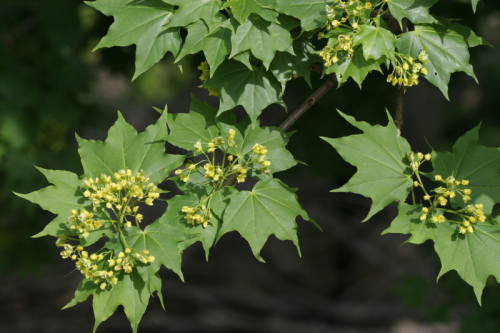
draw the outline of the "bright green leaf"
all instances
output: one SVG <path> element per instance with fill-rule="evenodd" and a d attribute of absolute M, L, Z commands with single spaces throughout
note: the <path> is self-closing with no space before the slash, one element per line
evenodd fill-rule
<path fill-rule="evenodd" d="M 50 170 L 39 168 L 38 169 L 47 179 L 54 186 L 49 186 L 43 189 L 27 194 L 15 194 L 40 206 L 45 210 L 57 215 L 41 232 L 32 237 L 71 235 L 78 235 L 75 231 L 70 230 L 66 225 L 72 209 L 80 210 L 81 209 L 92 211 L 91 201 L 84 197 L 82 187 L 82 180 L 76 175 L 70 172 L 57 170 Z M 96 230 L 90 231 L 90 235 L 85 239 L 81 239 L 82 246 L 88 246 L 99 240 L 103 234 L 109 236 L 112 232 L 108 223 L 104 226 Z M 93 213 L 98 217 L 104 219 L 110 218 L 105 211 L 99 210 Z"/>
<path fill-rule="evenodd" d="M 267 160 L 272 163 L 269 167 L 270 173 L 269 175 L 262 173 L 259 171 L 255 172 L 253 171 L 249 173 L 250 176 L 255 177 L 261 180 L 267 180 L 273 173 L 289 169 L 298 163 L 293 156 L 285 147 L 288 140 L 285 133 L 282 129 L 275 127 L 260 127 L 258 123 L 253 129 L 249 118 L 246 118 L 236 125 L 219 123 L 222 135 L 226 135 L 231 128 L 236 131 L 235 140 L 237 148 L 230 148 L 228 151 L 239 158 L 246 158 L 253 153 L 253 146 L 258 143 L 265 146 L 268 151 Z"/>
<path fill-rule="evenodd" d="M 477 8 L 477 3 L 478 5 L 479 0 L 471 0 L 473 9 L 474 13 L 475 12 Z"/>
<path fill-rule="evenodd" d="M 452 199 L 452 204 L 456 207 L 463 207 L 468 204 L 482 203 L 484 206 L 484 212 L 488 214 L 492 211 L 494 205 L 500 202 L 500 150 L 497 148 L 490 148 L 483 146 L 477 144 L 480 125 L 473 129 L 457 140 L 453 148 L 452 152 L 432 152 L 432 163 L 434 171 L 428 175 L 433 181 L 435 175 L 440 175 L 445 179 L 450 176 L 452 176 L 459 180 L 465 179 L 470 181 L 469 185 L 465 186 L 473 191 L 471 195 L 472 200 L 465 205 L 460 194 Z M 464 189 L 465 187 L 457 185 L 457 189 Z"/>
<path fill-rule="evenodd" d="M 131 324 L 133 332 L 137 333 L 137 329 L 140 321 L 146 309 L 149 302 L 150 295 L 143 280 L 135 268 L 130 274 L 121 274 L 117 285 L 112 285 L 110 290 L 97 290 L 94 295 L 93 304 L 95 319 L 94 333 L 100 323 L 106 320 L 115 312 L 119 305 L 123 306 L 125 313 Z"/>
<path fill-rule="evenodd" d="M 156 184 L 160 183 L 169 176 L 170 171 L 181 165 L 184 160 L 184 155 L 169 155 L 165 154 L 165 147 L 164 143 L 168 136 L 168 132 L 166 124 L 167 120 L 167 111 L 159 119 L 156 124 L 149 126 L 143 133 L 137 134 L 136 130 L 124 120 L 123 116 L 119 112 L 117 122 L 113 125 L 109 131 L 107 140 L 104 142 L 87 140 L 77 137 L 80 147 L 79 151 L 86 176 L 91 177 L 100 177 L 102 172 L 107 175 L 112 175 L 116 172 L 127 167 L 131 169 L 134 173 L 143 170 L 150 177 L 152 182 Z"/>
<path fill-rule="evenodd" d="M 416 59 L 422 50 L 426 50 L 428 56 L 428 60 L 426 66 L 428 73 L 425 78 L 440 89 L 448 99 L 448 86 L 450 79 L 451 73 L 462 71 L 466 73 L 477 80 L 472 67 L 469 63 L 470 55 L 467 47 L 472 47 L 483 43 L 481 39 L 475 35 L 472 31 L 456 23 L 450 23 L 440 19 L 440 24 L 432 24 L 416 25 L 415 30 L 408 33 L 399 38 L 397 44 L 398 52 L 409 54 Z M 469 36 L 464 36 L 466 31 L 470 31 Z"/>
<path fill-rule="evenodd" d="M 360 25 L 361 31 L 355 35 L 353 42 L 353 46 L 359 45 L 363 45 L 363 54 L 366 60 L 372 59 L 377 60 L 384 56 L 390 59 L 394 59 L 395 44 L 397 40 L 396 36 L 386 29 L 369 25 Z"/>
<path fill-rule="evenodd" d="M 267 72 L 262 67 L 255 67 L 253 71 L 248 69 L 245 65 L 239 62 L 230 60 L 223 63 L 219 68 L 212 78 L 205 82 L 204 86 L 213 88 L 221 92 L 220 98 L 221 102 L 219 110 L 219 114 L 234 108 L 238 105 L 242 105 L 245 109 L 254 123 L 264 108 L 273 103 L 279 104 L 286 108 L 286 106 L 282 100 L 281 87 L 279 83 L 273 75 Z"/>
<path fill-rule="evenodd" d="M 264 20 L 277 23 L 278 12 L 270 9 L 270 5 L 271 6 L 275 4 L 276 0 L 231 0 L 224 4 L 223 8 L 231 7 L 231 11 L 235 19 L 239 21 L 242 25 L 244 21 L 250 14 L 255 13 L 262 17 Z"/>
<path fill-rule="evenodd" d="M 365 133 L 336 139 L 322 138 L 332 145 L 346 161 L 357 167 L 358 171 L 345 185 L 332 192 L 352 192 L 371 198 L 373 202 L 365 221 L 391 203 L 397 200 L 404 202 L 409 194 L 413 182 L 406 170 L 407 166 L 404 161 L 410 147 L 406 139 L 397 136 L 397 129 L 389 114 L 389 124 L 385 127 L 378 125 L 372 126 L 365 122 L 358 122 L 354 118 L 339 112 L 347 121 Z"/>
<path fill-rule="evenodd" d="M 100 11 L 105 15 L 114 17 L 115 21 L 109 29 L 108 33 L 95 48 L 119 46 L 128 46 L 134 44 L 137 46 L 136 55 L 136 70 L 133 80 L 164 57 L 167 52 L 172 52 L 175 58 L 179 52 L 182 42 L 178 28 L 170 29 L 165 29 L 164 26 L 172 18 L 173 7 L 161 1 L 153 0 L 98 0 L 91 2 L 85 2 L 89 5 Z"/>
<path fill-rule="evenodd" d="M 297 225 L 295 219 L 300 214 L 304 219 L 309 220 L 307 214 L 301 207 L 295 194 L 295 190 L 288 187 L 277 179 L 272 179 L 268 181 L 259 181 L 254 187 L 252 191 L 243 191 L 229 196 L 230 201 L 224 213 L 224 222 L 217 237 L 217 241 L 225 234 L 232 231 L 238 231 L 249 243 L 254 255 L 258 260 L 263 261 L 259 253 L 270 235 L 274 234 L 279 240 L 291 240 L 296 246 L 300 254 L 300 250 L 297 237 Z"/>
<path fill-rule="evenodd" d="M 384 233 L 411 233 L 412 237 L 406 242 L 420 244 L 430 239 L 434 242 L 434 247 L 441 260 L 442 266 L 439 277 L 451 270 L 456 270 L 461 277 L 473 287 L 479 303 L 481 303 L 482 292 L 489 276 L 493 275 L 500 281 L 500 228 L 497 221 L 488 220 L 483 223 L 474 224 L 474 233 L 468 232 L 464 235 L 458 233 L 456 224 L 446 221 L 442 223 L 433 223 L 428 219 L 422 222 L 419 217 L 421 213 L 422 206 L 413 206 L 405 204 L 399 204 L 399 215 Z"/>
<path fill-rule="evenodd" d="M 277 0 L 276 2 L 275 9 L 279 12 L 284 13 L 293 17 L 300 19 L 302 28 L 305 31 L 316 29 L 324 26 L 328 19 L 326 9 L 326 5 L 332 5 L 334 1 L 316 0 Z"/>
<path fill-rule="evenodd" d="M 343 83 L 347 81 L 350 76 L 356 81 L 360 87 L 362 83 L 368 74 L 373 70 L 381 71 L 380 67 L 379 62 L 373 59 L 366 60 L 363 54 L 363 48 L 361 47 L 354 52 L 350 58 L 346 58 L 345 56 L 341 56 L 341 60 L 336 63 L 325 69 L 325 74 L 335 73 L 336 75 L 339 86 Z"/>
<path fill-rule="evenodd" d="M 230 38 L 233 46 L 230 57 L 249 49 L 255 57 L 262 60 L 266 68 L 268 68 L 275 55 L 276 51 L 288 52 L 294 54 L 292 45 L 293 41 L 289 31 L 275 23 L 266 21 L 253 13 L 243 24 L 237 28 L 236 33 Z"/>
<path fill-rule="evenodd" d="M 199 21 L 200 19 L 204 20 L 211 31 L 213 23 L 217 20 L 217 16 L 222 6 L 222 1 L 218 0 L 192 0 L 188 1 L 184 0 L 163 0 L 172 5 L 179 6 L 179 9 L 175 13 L 168 25 L 168 27 L 185 27 L 192 23 Z"/>
<path fill-rule="evenodd" d="M 387 0 L 388 5 L 391 13 L 398 21 L 401 25 L 401 22 L 404 17 L 408 18 L 411 22 L 415 24 L 420 23 L 433 23 L 437 20 L 431 16 L 428 9 L 440 0 Z"/>

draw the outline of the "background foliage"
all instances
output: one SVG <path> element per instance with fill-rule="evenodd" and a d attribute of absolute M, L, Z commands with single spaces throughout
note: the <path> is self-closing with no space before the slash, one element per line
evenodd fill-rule
<path fill-rule="evenodd" d="M 42 3 L 34 1 L 4 1 L 0 6 L 0 106 L 2 190 L 1 200 L 3 211 L 0 229 L 3 275 L 2 279 L 15 286 L 23 284 L 15 277 L 36 267 L 41 269 L 56 262 L 51 240 L 32 240 L 27 238 L 40 230 L 50 219 L 45 212 L 11 196 L 11 190 L 26 193 L 44 186 L 33 164 L 50 169 L 65 169 L 81 174 L 76 151 L 75 131 L 83 137 L 105 138 L 105 131 L 114 121 L 117 107 L 138 130 L 155 121 L 154 113 L 147 111 L 151 103 L 161 107 L 167 100 L 172 111 L 188 111 L 189 99 L 187 92 L 199 84 L 195 67 L 203 58 L 199 55 L 183 60 L 183 76 L 169 58 L 129 86 L 127 82 L 134 72 L 134 47 L 103 49 L 93 54 L 89 53 L 113 21 L 90 10 L 78 1 L 54 1 Z M 383 280 L 384 274 L 376 273 L 382 262 L 357 250 L 338 237 L 339 232 L 352 242 L 358 239 L 383 251 L 383 247 L 369 236 L 387 228 L 386 217 L 381 214 L 375 225 L 352 226 L 361 219 L 346 211 L 363 211 L 359 215 L 366 216 L 369 203 L 358 197 L 351 197 L 344 194 L 320 195 L 316 200 L 305 200 L 311 212 L 320 205 L 331 206 L 333 213 L 318 210 L 314 217 L 322 226 L 329 241 L 316 255 L 312 249 L 298 265 L 292 258 L 297 253 L 283 246 L 284 257 L 267 260 L 271 267 L 278 267 L 275 279 L 287 281 L 293 286 L 324 295 L 328 299 L 362 300 L 368 295 L 394 300 L 389 287 L 379 296 L 345 281 L 352 280 L 362 285 L 367 277 Z M 480 143 L 490 146 L 500 146 L 499 120 L 495 108 L 498 103 L 498 54 L 496 49 L 471 50 L 473 64 L 481 86 L 462 74 L 452 74 L 449 104 L 433 87 L 423 84 L 407 93 L 404 135 L 419 150 L 428 150 L 424 135 L 437 151 L 450 150 L 452 142 L 483 120 Z M 384 107 L 393 110 L 394 92 L 389 85 L 379 84 L 384 77 L 375 75 L 364 84 L 362 93 L 353 81 L 326 96 L 293 128 L 300 131 L 291 140 L 289 148 L 297 158 L 309 164 L 309 169 L 299 167 L 286 173 L 287 183 L 293 187 L 310 183 L 303 191 L 305 196 L 328 190 L 346 182 L 354 169 L 340 159 L 319 136 L 337 137 L 358 133 L 332 110 L 337 108 L 367 122 L 385 124 Z M 429 299 L 424 301 L 405 296 L 407 302 L 425 307 L 415 315 L 412 311 L 401 315 L 421 320 L 425 314 L 427 318 L 447 321 L 459 318 L 464 323 L 463 331 L 479 326 L 493 333 L 499 324 L 494 317 L 496 310 L 493 300 L 498 286 L 487 287 L 483 309 L 474 304 L 469 288 L 449 273 L 443 277 L 438 287 L 443 296 L 438 304 Z M 498 5 L 491 1 L 480 1 L 476 17 L 470 9 L 470 2 L 450 2 L 438 4 L 435 9 L 439 15 L 463 18 L 463 23 L 474 28 L 492 44 L 498 45 L 499 35 Z M 290 111 L 307 97 L 309 89 L 304 81 L 294 80 L 284 97 Z M 231 256 L 227 253 L 238 249 L 239 240 L 236 236 L 213 255 L 221 260 L 250 261 L 251 257 Z M 404 279 L 399 291 L 407 285 L 422 286 L 422 291 L 435 289 L 433 280 L 419 272 L 421 279 Z M 264 112 L 263 125 L 276 125 L 287 116 L 280 107 L 270 106 L 277 112 Z M 13 296 L 2 301 L 18 300 L 23 311 L 30 305 L 39 312 L 45 301 L 27 300 L 29 295 Z M 211 284 L 210 280 L 196 282 L 201 267 L 209 271 L 201 262 L 192 263 L 193 268 L 188 270 L 191 281 L 201 288 Z M 314 266 L 327 266 L 332 276 L 329 281 L 315 276 L 315 269 L 302 262 L 310 260 Z M 18 310 L 9 303 L 3 303 L 5 321 L 9 326 L 14 316 L 6 315 Z M 195 92 L 199 98 L 213 102 L 202 89 Z M 319 75 L 313 73 L 311 79 L 313 87 L 319 86 Z M 326 250 L 328 260 L 321 261 L 307 257 L 324 255 Z M 438 266 L 433 262 L 422 264 L 433 272 Z M 306 239 L 314 239 L 316 231 L 305 233 Z M 305 313 L 304 322 L 310 322 L 314 315 Z M 342 294 L 349 287 L 362 291 Z M 398 319 L 390 317 L 384 324 L 391 325 Z M 226 281 L 238 281 L 227 276 L 218 276 Z M 58 284 L 58 277 L 43 286 Z M 54 315 L 62 317 L 66 314 L 55 309 Z M 318 317 L 320 322 L 326 322 L 327 315 Z M 275 312 L 278 317 L 288 318 L 286 314 Z M 61 307 L 69 298 L 53 306 Z M 235 271 L 245 272 L 234 263 Z M 392 270 L 398 277 L 402 271 Z M 219 261 L 211 262 L 217 269 Z M 35 291 L 30 295 L 44 295 Z M 283 267 L 282 260 L 290 263 Z"/>

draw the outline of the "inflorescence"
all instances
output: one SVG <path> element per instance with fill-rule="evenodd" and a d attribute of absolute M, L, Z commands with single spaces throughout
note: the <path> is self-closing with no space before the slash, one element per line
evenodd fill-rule
<path fill-rule="evenodd" d="M 125 246 L 124 252 L 120 252 L 114 257 L 115 251 L 111 250 L 90 254 L 81 246 L 74 246 L 68 243 L 72 241 L 76 241 L 80 239 L 66 235 L 61 235 L 56 242 L 56 246 L 64 248 L 60 255 L 64 258 L 69 258 L 75 261 L 76 268 L 88 279 L 92 279 L 103 290 L 118 283 L 120 271 L 128 275 L 138 263 L 147 264 L 154 262 L 155 257 L 149 254 L 149 250 L 138 251 L 128 246 L 123 231 L 125 227 L 130 228 L 133 224 L 127 218 L 134 218 L 137 228 L 143 218 L 142 214 L 138 213 L 139 208 L 138 203 L 143 202 L 147 205 L 152 206 L 155 199 L 159 199 L 160 191 L 150 180 L 143 170 L 134 174 L 131 169 L 125 168 L 114 173 L 113 177 L 102 173 L 100 178 L 87 178 L 83 181 L 84 197 L 90 199 L 92 204 L 92 211 L 83 208 L 79 210 L 71 209 L 67 224 L 71 230 L 79 232 L 84 239 L 89 237 L 91 231 L 101 228 L 107 223 L 111 224 L 113 229 L 120 235 Z M 96 215 L 103 214 L 99 209 L 108 209 L 114 213 L 116 219 L 96 219 Z"/>
<path fill-rule="evenodd" d="M 229 149 L 236 149 L 237 145 L 234 139 L 236 134 L 235 129 L 229 129 L 225 139 L 221 137 L 214 138 L 204 145 L 199 139 L 194 145 L 194 152 L 205 156 L 201 161 L 191 161 L 185 164 L 185 168 L 176 170 L 175 173 L 181 181 L 186 183 L 190 180 L 190 176 L 200 165 L 199 171 L 204 173 L 204 178 L 207 179 L 213 188 L 211 194 L 203 201 L 192 207 L 184 206 L 181 210 L 187 223 L 193 225 L 200 224 L 207 228 L 209 223 L 213 225 L 213 216 L 210 209 L 210 204 L 214 193 L 220 189 L 224 181 L 230 177 L 234 177 L 238 183 L 244 183 L 249 171 L 259 171 L 265 173 L 269 173 L 269 169 L 271 162 L 267 160 L 268 151 L 265 146 L 259 144 L 255 144 L 252 149 L 241 157 L 235 156 L 229 153 Z M 222 163 L 216 163 L 215 158 L 215 153 L 219 149 L 223 155 Z"/>
<path fill-rule="evenodd" d="M 447 207 L 449 200 L 455 198 L 457 194 L 461 196 L 464 204 L 471 200 L 472 189 L 464 188 L 469 185 L 469 180 L 464 179 L 458 180 L 454 176 L 450 176 L 445 179 L 440 175 L 435 175 L 435 181 L 444 184 L 428 192 L 426 190 L 419 175 L 419 169 L 421 164 L 431 159 L 431 155 L 427 154 L 417 153 L 416 158 L 414 152 L 409 152 L 407 156 L 410 163 L 410 167 L 417 177 L 418 181 L 414 181 L 413 187 L 421 187 L 425 194 L 423 198 L 429 205 L 428 207 L 424 206 L 421 212 L 420 221 L 430 221 L 434 223 L 442 223 L 447 221 L 458 225 L 458 233 L 463 234 L 468 232 L 473 233 L 474 231 L 473 224 L 485 222 L 486 218 L 483 211 L 483 204 L 468 205 L 464 208 L 458 209 Z M 462 218 L 462 221 L 456 221 L 448 219 L 442 214 L 449 213 Z"/>
<path fill-rule="evenodd" d="M 329 39 L 328 45 L 323 48 L 319 53 L 325 62 L 325 67 L 329 67 L 338 62 L 344 59 L 350 59 L 355 51 L 353 44 L 353 38 L 362 30 L 360 25 L 375 24 L 371 13 L 378 7 L 378 16 L 383 15 L 386 1 L 383 1 L 374 6 L 369 1 L 364 3 L 358 0 L 352 1 L 341 1 L 336 5 L 332 7 L 327 5 L 326 8 L 328 19 L 323 31 L 318 33 L 318 39 L 323 39 L 329 31 L 342 27 L 350 32 L 344 32 L 341 34 L 334 34 L 335 39 Z M 418 84 L 420 75 L 427 75 L 428 71 L 423 65 L 427 63 L 428 55 L 425 50 L 422 50 L 416 60 L 410 56 L 396 52 L 392 64 L 394 68 L 391 74 L 388 75 L 387 81 L 393 85 L 397 85 L 410 87 Z"/>

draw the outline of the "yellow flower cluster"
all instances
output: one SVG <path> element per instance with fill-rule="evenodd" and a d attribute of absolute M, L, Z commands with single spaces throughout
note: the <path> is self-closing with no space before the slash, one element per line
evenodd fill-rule
<path fill-rule="evenodd" d="M 203 61 L 197 68 L 202 71 L 202 75 L 198 78 L 203 82 L 207 81 L 210 77 L 210 68 L 207 62 L 208 61 Z M 206 87 L 209 92 L 209 96 L 218 96 L 220 95 L 220 91 L 217 90 L 210 87 Z"/>
<path fill-rule="evenodd" d="M 188 224 L 194 225 L 197 224 L 202 224 L 203 227 L 207 227 L 209 223 L 214 225 L 213 220 L 213 216 L 209 209 L 203 204 L 198 205 L 193 207 L 184 206 L 181 211 L 185 214 L 184 218 Z"/>
<path fill-rule="evenodd" d="M 113 182 L 111 176 L 102 174 L 100 178 L 91 179 L 85 179 L 82 186 L 86 189 L 83 196 L 91 198 L 94 210 L 102 204 L 108 209 L 110 209 L 117 215 L 131 216 L 135 218 L 136 223 L 140 223 L 143 218 L 142 214 L 137 214 L 139 207 L 135 205 L 139 202 L 144 202 L 151 207 L 155 199 L 159 199 L 160 191 L 157 186 L 150 182 L 150 179 L 142 169 L 134 175 L 131 169 L 125 168 L 113 174 L 115 182 Z M 81 223 L 80 215 L 75 214 L 74 209 L 67 222 L 75 223 L 77 229 L 81 228 Z M 130 227 L 132 222 L 126 221 L 126 225 Z M 82 213 L 90 216 L 88 213 Z M 90 225 L 88 229 L 92 230 Z M 96 227 L 94 221 L 94 228 Z"/>
<path fill-rule="evenodd" d="M 418 85 L 420 76 L 417 74 L 427 75 L 428 71 L 423 65 L 422 63 L 426 63 L 428 57 L 427 52 L 423 50 L 419 55 L 418 60 L 422 61 L 420 62 L 410 56 L 400 54 L 396 52 L 396 65 L 392 73 L 388 75 L 387 82 L 391 83 L 394 87 L 396 84 L 410 87 L 414 85 Z"/>
<path fill-rule="evenodd" d="M 471 200 L 470 194 L 473 192 L 469 189 L 464 189 L 462 190 L 455 187 L 460 186 L 467 186 L 470 182 L 467 180 L 457 180 L 452 176 L 447 177 L 449 178 L 443 179 L 441 175 L 436 175 L 434 180 L 444 183 L 447 187 L 445 188 L 441 186 L 433 190 L 435 192 L 438 194 L 438 200 L 442 206 L 446 205 L 447 200 L 446 199 L 447 197 L 454 198 L 458 192 L 462 197 L 463 201 L 466 203 Z"/>
<path fill-rule="evenodd" d="M 116 259 L 112 259 L 113 255 L 113 251 L 106 251 L 102 253 L 89 254 L 82 246 L 73 246 L 67 243 L 68 238 L 65 236 L 60 236 L 56 242 L 56 246 L 65 248 L 60 254 L 64 259 L 69 258 L 75 261 L 76 268 L 88 279 L 92 279 L 95 284 L 99 284 L 101 289 L 104 290 L 109 286 L 118 284 L 118 276 L 121 271 L 129 275 L 138 261 L 144 264 L 148 264 L 155 261 L 155 256 L 148 256 L 149 251 L 145 250 L 140 253 L 136 251 L 132 256 L 132 249 L 127 247 L 123 252 L 119 252 Z M 110 259 L 105 260 L 109 255 Z"/>
<path fill-rule="evenodd" d="M 76 230 L 82 234 L 82 237 L 86 238 L 90 235 L 89 231 L 91 231 L 101 227 L 102 225 L 101 220 L 94 220 L 94 213 L 84 210 L 86 209 L 81 209 L 79 212 L 73 208 L 66 224 L 70 224 L 70 230 Z"/>

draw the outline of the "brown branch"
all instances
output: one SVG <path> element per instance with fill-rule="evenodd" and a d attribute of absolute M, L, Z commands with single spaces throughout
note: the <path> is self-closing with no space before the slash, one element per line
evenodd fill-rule
<path fill-rule="evenodd" d="M 310 96 L 308 97 L 306 101 L 293 112 L 279 127 L 285 131 L 287 131 L 296 121 L 333 87 L 337 85 L 337 81 L 334 75 L 329 75 L 327 81 Z M 230 186 L 234 184 L 236 180 L 236 175 L 232 175 L 227 178 L 223 184 L 223 186 Z"/>
<path fill-rule="evenodd" d="M 310 108 L 332 88 L 337 85 L 337 79 L 332 75 L 330 75 L 325 83 L 319 88 L 300 106 L 278 127 L 286 131 L 306 112 Z"/>

